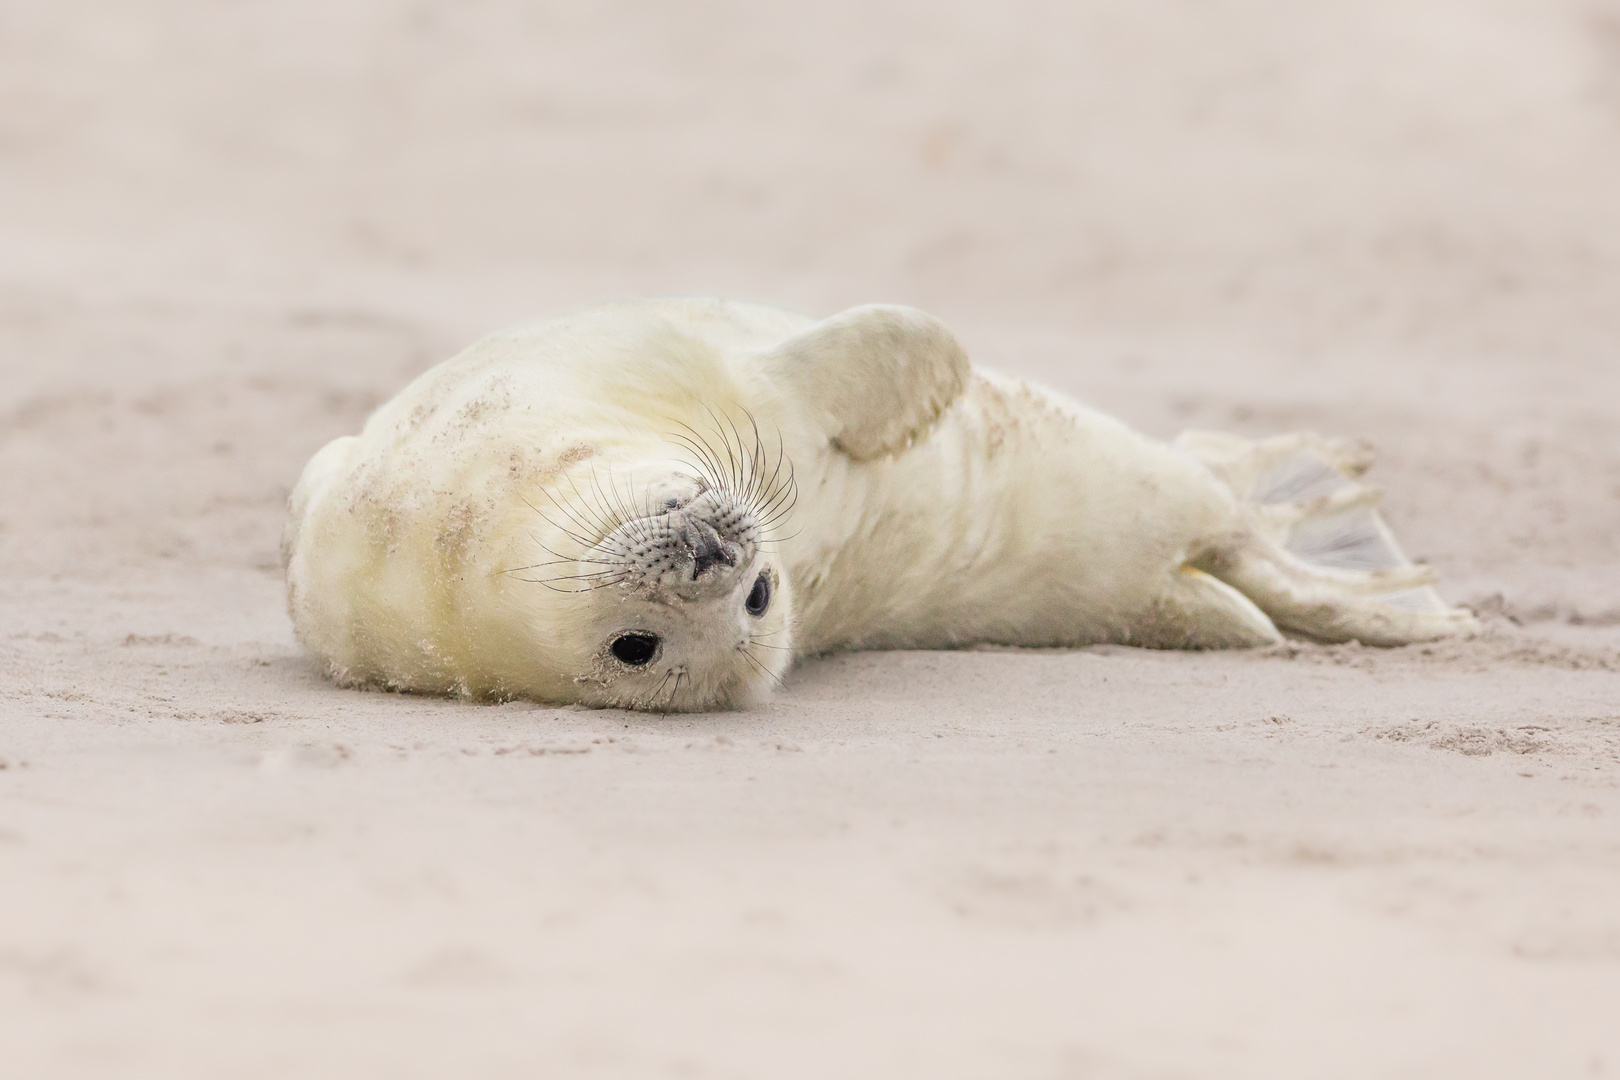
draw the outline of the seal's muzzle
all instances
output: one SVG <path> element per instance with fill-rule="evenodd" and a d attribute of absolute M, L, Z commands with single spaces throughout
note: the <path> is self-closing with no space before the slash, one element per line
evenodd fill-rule
<path fill-rule="evenodd" d="M 676 540 L 690 551 L 692 562 L 692 580 L 696 581 L 705 573 L 717 567 L 735 567 L 739 562 L 740 548 L 736 542 L 723 539 L 715 528 L 703 519 L 690 515 L 683 515 L 685 519 L 676 528 Z"/>
<path fill-rule="evenodd" d="M 667 590 L 687 600 L 730 591 L 737 583 L 735 579 L 752 561 L 757 550 L 760 530 L 756 511 L 727 492 L 711 489 L 677 506 L 624 523 L 602 546 L 601 551 L 619 559 L 628 573 L 623 583 L 632 588 Z"/>

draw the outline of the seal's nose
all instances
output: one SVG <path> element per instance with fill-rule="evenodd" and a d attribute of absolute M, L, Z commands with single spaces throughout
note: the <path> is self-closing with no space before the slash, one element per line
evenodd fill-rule
<path fill-rule="evenodd" d="M 693 561 L 692 580 L 697 581 L 702 574 L 716 565 L 735 566 L 737 562 L 737 549 L 735 544 L 723 542 L 715 528 L 700 519 L 689 519 L 681 532 L 680 539 L 692 553 Z"/>

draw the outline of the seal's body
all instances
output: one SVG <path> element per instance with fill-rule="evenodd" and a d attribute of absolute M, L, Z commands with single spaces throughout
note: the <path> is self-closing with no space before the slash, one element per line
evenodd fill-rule
<path fill-rule="evenodd" d="M 1443 604 L 1397 547 L 1357 477 L 1368 462 L 1359 448 L 1303 435 L 1257 442 L 1193 433 L 1167 446 L 1057 395 L 971 365 L 940 322 L 910 308 L 867 306 L 819 322 L 777 310 L 717 300 L 661 300 L 607 305 L 493 336 L 422 376 L 372 417 L 359 437 L 338 438 L 312 459 L 292 496 L 285 544 L 290 608 L 299 636 L 341 684 L 669 710 L 743 706 L 761 700 L 797 655 L 861 648 L 945 648 L 981 642 L 1042 646 L 1112 643 L 1193 648 L 1266 645 L 1288 631 L 1321 640 L 1395 644 L 1469 631 L 1473 617 Z"/>

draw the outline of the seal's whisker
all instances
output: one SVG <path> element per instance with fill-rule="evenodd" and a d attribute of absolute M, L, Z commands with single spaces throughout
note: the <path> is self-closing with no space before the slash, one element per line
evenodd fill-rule
<path fill-rule="evenodd" d="M 797 492 L 796 475 L 792 461 L 787 461 L 788 475 L 778 483 L 773 478 L 773 486 L 770 492 L 770 496 L 765 502 L 763 509 L 769 511 L 785 497 L 790 494 Z"/>
<path fill-rule="evenodd" d="M 561 530 L 572 539 L 574 539 L 578 542 L 584 542 L 580 538 L 565 528 L 557 525 L 543 512 L 539 508 L 529 501 L 526 497 L 519 495 L 520 500 L 532 511 L 543 520 Z M 550 495 L 541 488 L 541 494 Z"/>
<path fill-rule="evenodd" d="M 568 561 L 566 557 L 552 550 L 531 533 L 528 535 L 535 545 L 558 561 Z"/>
<path fill-rule="evenodd" d="M 593 474 L 593 482 L 604 505 L 622 528 L 636 518 L 622 503 L 616 477 L 611 462 L 605 464 L 606 482 L 604 483 L 599 475 Z"/>
<path fill-rule="evenodd" d="M 666 715 L 675 709 L 675 701 L 679 694 L 682 681 L 688 676 L 684 668 L 670 670 L 675 678 L 674 684 L 668 695 L 663 701 L 660 711 Z M 655 699 L 661 696 L 663 687 L 668 680 L 667 674 L 665 680 L 661 681 L 658 690 L 654 692 L 653 697 Z"/>
<path fill-rule="evenodd" d="M 607 472 L 606 485 L 593 466 L 592 487 L 601 512 L 611 521 L 615 532 L 625 531 L 637 541 L 645 539 L 638 517 L 622 502 L 611 463 L 605 465 Z"/>
<path fill-rule="evenodd" d="M 772 675 L 767 668 L 757 659 L 748 652 L 746 645 L 740 645 L 737 651 L 759 671 L 769 677 Z"/>
<path fill-rule="evenodd" d="M 591 571 L 579 574 L 566 575 L 562 574 L 552 576 L 545 580 L 584 580 L 616 576 L 628 572 L 620 569 L 609 569 L 598 571 Z"/>
<path fill-rule="evenodd" d="M 625 489 L 621 490 L 618 485 L 618 479 L 609 466 L 608 497 L 622 521 L 621 529 L 635 542 L 645 544 L 654 542 L 654 535 L 649 520 L 653 513 L 645 490 L 640 500 L 640 510 L 635 506 L 637 502 L 634 481 L 627 477 Z"/>
<path fill-rule="evenodd" d="M 733 496 L 737 495 L 741 480 L 737 458 L 730 442 L 726 435 L 725 428 L 720 417 L 709 406 L 705 407 L 715 425 L 716 433 L 724 449 L 726 461 L 729 468 L 728 474 L 730 481 L 727 487 L 727 492 Z"/>
<path fill-rule="evenodd" d="M 667 436 L 696 455 L 698 460 L 684 462 L 701 472 L 713 488 L 747 505 L 756 519 L 757 543 L 768 543 L 778 539 L 767 534 L 791 513 L 797 499 L 797 485 L 792 461 L 787 455 L 780 429 L 776 430 L 778 450 L 774 463 L 770 460 L 763 433 L 752 412 L 742 408 L 752 439 L 752 447 L 729 412 L 719 414 L 712 406 L 704 405 L 705 410 L 723 449 L 717 449 L 705 434 L 683 421 L 671 417 L 671 422 L 686 432 L 670 431 Z"/>
<path fill-rule="evenodd" d="M 600 526 L 601 522 L 581 522 L 575 513 L 575 507 L 562 501 L 546 486 L 539 489 L 553 505 L 579 527 L 588 531 L 592 528 Z M 567 482 L 579 501 L 584 501 L 580 494 L 574 475 L 570 472 L 565 471 L 562 475 L 563 480 Z"/>
<path fill-rule="evenodd" d="M 497 574 L 511 574 L 544 567 L 564 564 L 575 565 L 583 563 L 610 566 L 617 566 L 621 564 L 613 560 L 587 559 L 572 559 L 559 557 L 552 560 L 496 571 Z"/>
<path fill-rule="evenodd" d="M 559 562 L 569 562 L 573 563 L 584 562 L 599 563 L 603 565 L 618 565 L 619 559 L 588 559 L 583 556 L 576 558 L 571 558 L 553 550 L 535 539 L 536 545 Z M 627 554 L 617 543 L 610 545 L 597 545 L 593 550 L 605 549 L 598 552 L 602 554 L 623 556 Z"/>
<path fill-rule="evenodd" d="M 709 471 L 705 465 L 686 457 L 680 457 L 676 459 L 689 468 L 696 474 L 705 491 L 718 490 Z"/>
<path fill-rule="evenodd" d="M 775 473 L 770 471 L 770 456 L 757 421 L 751 413 L 746 413 L 755 437 L 756 485 L 755 483 L 756 499 L 764 497 L 770 490 L 775 478 Z M 785 449 L 781 444 L 780 432 L 778 432 L 778 448 L 777 467 L 779 468 Z"/>
<path fill-rule="evenodd" d="M 774 549 L 778 548 L 783 544 L 795 538 L 801 534 L 803 530 L 798 530 L 793 533 L 780 537 L 770 537 L 757 541 L 757 546 L 763 549 Z"/>
<path fill-rule="evenodd" d="M 686 434 L 675 431 L 665 432 L 665 437 L 678 442 L 685 448 L 690 450 L 700 458 L 704 456 L 698 444 Z M 705 464 L 701 464 L 683 459 L 687 463 L 702 473 L 705 479 L 709 479 L 709 467 Z"/>
<path fill-rule="evenodd" d="M 645 542 L 651 539 L 647 522 L 651 512 L 650 501 L 645 490 L 642 492 L 640 513 L 635 511 L 636 494 L 633 480 L 627 477 L 625 490 L 622 498 L 610 465 L 609 470 L 610 489 L 615 499 L 615 505 L 621 506 L 627 518 L 625 525 L 633 535 Z"/>
<path fill-rule="evenodd" d="M 746 500 L 751 478 L 750 471 L 750 454 L 745 446 L 742 433 L 728 410 L 724 416 L 731 433 L 736 450 L 738 463 L 738 477 L 739 497 Z"/>
<path fill-rule="evenodd" d="M 703 434 L 682 421 L 672 418 L 673 423 L 691 433 L 669 432 L 668 436 L 697 455 L 700 460 L 684 462 L 701 471 L 714 487 L 748 505 L 758 520 L 759 532 L 765 533 L 791 512 L 797 490 L 792 461 L 786 456 L 785 442 L 777 430 L 778 452 L 775 462 L 769 461 L 762 432 L 751 411 L 743 410 L 754 438 L 752 450 L 748 447 L 739 427 L 727 417 L 725 427 L 712 408 L 705 407 L 726 447 L 725 460 Z"/>
<path fill-rule="evenodd" d="M 747 478 L 746 473 L 747 452 L 743 444 L 742 436 L 734 421 L 729 413 L 722 414 L 730 430 L 736 449 L 735 465 L 737 480 L 737 493 L 739 498 L 746 498 L 745 494 Z"/>
<path fill-rule="evenodd" d="M 739 652 L 778 688 L 784 685 L 784 678 L 774 673 L 759 660 L 749 653 L 746 646 L 739 646 Z"/>
<path fill-rule="evenodd" d="M 625 528 L 634 518 L 626 513 L 617 500 L 617 490 L 611 464 L 606 465 L 608 477 L 608 490 L 604 491 L 601 479 L 594 468 L 592 474 L 592 486 L 601 502 L 603 510 L 615 523 L 615 531 Z"/>
<path fill-rule="evenodd" d="M 677 669 L 671 668 L 667 670 L 657 686 L 648 696 L 648 702 L 649 706 L 656 702 L 661 698 L 664 688 L 668 683 L 671 677 L 675 675 Z M 667 706 L 668 702 L 666 700 L 663 704 Z"/>
<path fill-rule="evenodd" d="M 703 471 L 711 489 L 723 492 L 727 489 L 723 474 L 725 469 L 718 453 L 701 431 L 682 421 L 674 421 L 690 433 L 690 437 L 681 436 L 684 442 L 693 449 L 706 464 Z"/>
<path fill-rule="evenodd" d="M 669 433 L 671 437 L 679 440 L 700 457 L 706 464 L 698 467 L 712 488 L 723 488 L 719 476 L 719 464 L 712 448 L 697 430 L 677 419 L 673 422 L 687 429 L 691 436 L 675 432 Z"/>
<path fill-rule="evenodd" d="M 524 499 L 525 504 L 546 522 L 563 533 L 586 549 L 596 546 L 567 528 L 555 522 L 531 503 Z"/>
<path fill-rule="evenodd" d="M 789 517 L 796 506 L 798 498 L 798 491 L 796 485 L 789 488 L 784 505 L 774 506 L 767 515 L 762 515 L 763 519 L 761 523 L 762 530 L 768 530 Z"/>
<path fill-rule="evenodd" d="M 610 536 L 614 532 L 613 524 L 602 517 L 598 508 L 581 491 L 573 476 L 569 475 L 565 477 L 574 493 L 583 513 L 588 513 L 593 521 L 591 527 L 602 537 Z M 593 477 L 595 472 L 595 466 L 593 462 L 592 469 Z"/>
<path fill-rule="evenodd" d="M 529 579 L 519 578 L 519 580 L 540 584 L 553 591 L 561 593 L 585 593 L 616 584 L 620 579 L 609 580 L 589 585 L 583 588 L 562 588 L 552 584 L 552 579 Z"/>
<path fill-rule="evenodd" d="M 586 548 L 596 547 L 603 543 L 610 542 L 614 528 L 611 522 L 605 521 L 593 513 L 591 521 L 581 521 L 573 508 L 557 499 L 548 489 L 542 488 L 541 493 L 577 528 L 589 535 L 593 533 L 601 539 L 593 542 L 571 533 L 569 535 Z M 589 501 L 580 491 L 571 474 L 564 476 L 585 511 L 591 509 Z"/>
<path fill-rule="evenodd" d="M 596 581 L 595 587 L 613 583 L 626 577 L 627 573 L 610 571 L 601 571 L 587 574 L 575 575 L 558 575 L 548 578 L 539 579 L 527 578 L 520 578 L 516 580 L 544 584 L 549 582 L 568 581 Z"/>
<path fill-rule="evenodd" d="M 775 498 L 771 504 L 760 509 L 759 513 L 761 529 L 768 529 L 790 515 L 797 501 L 797 490 L 796 487 L 787 490 Z"/>
<path fill-rule="evenodd" d="M 552 504 L 572 522 L 585 531 L 600 530 L 602 524 L 599 520 L 581 521 L 576 513 L 576 509 L 588 510 L 589 506 L 579 507 L 563 502 L 546 487 L 541 487 L 541 491 Z M 575 494 L 577 503 L 584 503 L 573 474 L 565 471 L 562 475 L 563 481 L 567 483 Z"/>
<path fill-rule="evenodd" d="M 727 479 L 728 471 L 726 456 L 711 443 L 706 435 L 700 433 L 699 438 L 710 451 L 716 461 L 716 474 L 717 486 L 721 491 L 730 492 L 730 484 Z M 714 432 L 718 436 L 724 433 L 719 425 L 714 410 L 709 405 L 705 404 L 704 409 L 714 427 Z"/>
<path fill-rule="evenodd" d="M 778 490 L 777 485 L 785 459 L 785 444 L 779 428 L 776 433 L 778 444 L 778 455 L 771 475 L 764 488 L 764 494 L 773 497 Z"/>
<path fill-rule="evenodd" d="M 744 414 L 754 435 L 754 445 L 750 455 L 750 478 L 748 500 L 751 505 L 756 504 L 763 491 L 762 485 L 765 481 L 765 450 L 758 424 L 751 412 L 744 408 Z"/>
<path fill-rule="evenodd" d="M 794 503 L 790 503 L 786 510 L 782 513 L 771 517 L 761 522 L 760 527 L 763 532 L 768 532 L 780 523 L 786 520 L 791 513 Z M 789 539 L 800 534 L 796 532 L 784 538 L 770 537 L 770 542 L 779 542 L 783 539 Z"/>
<path fill-rule="evenodd" d="M 605 523 L 606 533 L 610 535 L 623 525 L 623 520 L 610 509 L 601 493 L 601 481 L 594 461 L 590 476 L 590 495 L 588 499 L 593 505 L 593 509 Z M 582 501 L 587 500 L 587 495 L 580 494 Z"/>

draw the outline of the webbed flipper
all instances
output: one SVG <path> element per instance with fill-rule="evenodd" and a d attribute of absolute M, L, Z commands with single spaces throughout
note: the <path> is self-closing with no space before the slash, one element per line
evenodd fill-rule
<path fill-rule="evenodd" d="M 1380 492 L 1358 481 L 1372 461 L 1371 449 L 1362 443 L 1325 439 L 1306 432 L 1253 442 L 1231 435 L 1189 431 L 1176 440 L 1174 446 L 1199 458 L 1238 497 L 1248 528 L 1244 534 L 1214 539 L 1188 562 L 1243 593 L 1285 631 L 1328 642 L 1360 641 L 1372 645 L 1399 645 L 1468 633 L 1478 628 L 1477 619 L 1467 610 L 1449 606 L 1432 587 L 1433 572 L 1410 561 L 1376 508 Z"/>
<path fill-rule="evenodd" d="M 969 373 L 968 356 L 942 321 L 911 307 L 872 305 L 849 309 L 791 337 L 758 359 L 770 382 L 793 397 L 825 432 L 830 446 L 860 462 L 899 452 L 925 435 L 941 415 L 961 396 Z"/>

